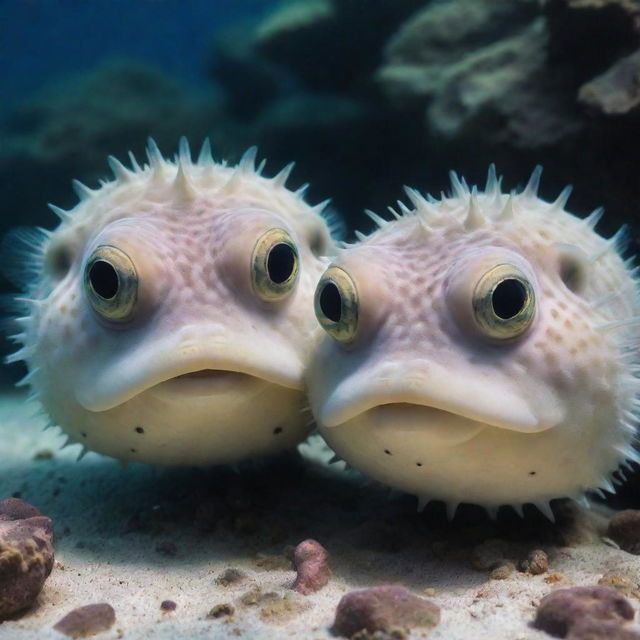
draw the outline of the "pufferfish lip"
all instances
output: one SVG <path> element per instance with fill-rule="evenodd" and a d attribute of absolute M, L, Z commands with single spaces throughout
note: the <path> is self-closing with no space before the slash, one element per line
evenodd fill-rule
<path fill-rule="evenodd" d="M 303 365 L 297 353 L 285 344 L 277 349 L 269 343 L 265 345 L 249 345 L 221 338 L 190 341 L 168 338 L 165 344 L 155 345 L 154 349 L 141 345 L 137 350 L 127 351 L 115 356 L 97 372 L 89 370 L 76 384 L 75 395 L 79 404 L 89 411 L 104 411 L 115 407 L 145 392 L 151 391 L 156 394 L 191 396 L 196 395 L 237 392 L 242 393 L 269 384 L 302 391 L 303 385 L 302 379 Z"/>
<path fill-rule="evenodd" d="M 246 390 L 252 385 L 261 382 L 260 378 L 248 373 L 220 369 L 206 368 L 178 375 L 149 388 L 149 392 L 169 395 L 190 396 L 207 396 L 215 394 Z M 263 380 L 262 384 L 269 384 Z"/>
<path fill-rule="evenodd" d="M 550 396 L 548 402 L 532 407 L 525 394 L 515 387 L 508 388 L 508 380 L 498 380 L 471 378 L 467 379 L 459 374 L 455 376 L 443 369 L 436 371 L 432 370 L 428 376 L 417 374 L 413 377 L 409 374 L 387 378 L 372 377 L 361 374 L 351 378 L 346 378 L 333 389 L 318 407 L 318 398 L 312 398 L 312 405 L 321 425 L 330 428 L 338 427 L 370 411 L 369 417 L 377 415 L 374 411 L 384 407 L 383 414 L 389 422 L 395 413 L 405 418 L 408 410 L 414 411 L 414 420 L 418 414 L 423 415 L 426 424 L 430 418 L 449 422 L 451 430 L 460 425 L 473 425 L 474 429 L 487 426 L 524 433 L 537 433 L 556 426 L 562 419 L 563 415 L 559 404 Z"/>

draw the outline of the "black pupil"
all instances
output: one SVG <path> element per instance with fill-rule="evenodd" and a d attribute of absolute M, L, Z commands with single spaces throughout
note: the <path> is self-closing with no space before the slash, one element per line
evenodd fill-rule
<path fill-rule="evenodd" d="M 342 313 L 342 302 L 340 293 L 337 286 L 334 283 L 330 282 L 325 284 L 320 294 L 319 305 L 324 315 L 330 320 L 336 323 L 340 321 Z"/>
<path fill-rule="evenodd" d="M 526 298 L 526 293 L 524 285 L 518 280 L 514 279 L 505 279 L 497 285 L 492 294 L 492 303 L 495 314 L 502 319 L 509 319 L 514 317 L 522 311 Z"/>
<path fill-rule="evenodd" d="M 270 250 L 267 260 L 267 269 L 269 277 L 275 284 L 280 284 L 286 281 L 292 274 L 295 266 L 296 256 L 292 247 L 284 243 L 279 243 Z"/>
<path fill-rule="evenodd" d="M 97 260 L 91 266 L 89 273 L 89 279 L 96 294 L 105 299 L 111 299 L 117 294 L 119 284 L 117 272 L 112 265 L 105 261 Z"/>

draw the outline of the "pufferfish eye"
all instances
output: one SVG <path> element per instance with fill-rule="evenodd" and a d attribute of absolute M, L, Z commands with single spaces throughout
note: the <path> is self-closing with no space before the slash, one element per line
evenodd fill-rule
<path fill-rule="evenodd" d="M 509 264 L 499 264 L 484 274 L 475 286 L 472 302 L 475 321 L 484 334 L 492 338 L 503 340 L 513 339 L 523 334 L 530 325 L 535 315 L 535 296 L 533 288 L 526 276 L 514 266 Z"/>
<path fill-rule="evenodd" d="M 84 285 L 86 294 L 90 303 L 95 311 L 106 319 L 114 321 L 124 321 L 130 317 L 136 304 L 138 293 L 138 277 L 132 260 L 121 250 L 109 245 L 102 245 L 95 249 L 86 264 L 84 274 Z"/>
<path fill-rule="evenodd" d="M 274 228 L 263 234 L 258 240 L 253 251 L 252 262 L 252 280 L 254 289 L 260 298 L 267 302 L 280 300 L 287 296 L 292 290 L 296 282 L 299 271 L 299 255 L 295 244 L 288 232 L 280 228 Z"/>
<path fill-rule="evenodd" d="M 314 304 L 316 317 L 323 328 L 330 336 L 342 343 L 347 343 L 353 340 L 357 332 L 358 320 L 358 294 L 355 284 L 349 275 L 340 267 L 330 266 L 322 276 L 315 291 Z"/>

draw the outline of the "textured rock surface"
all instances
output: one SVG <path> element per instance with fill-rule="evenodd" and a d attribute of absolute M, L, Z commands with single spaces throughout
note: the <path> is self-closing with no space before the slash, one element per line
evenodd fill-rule
<path fill-rule="evenodd" d="M 547 554 L 543 550 L 537 549 L 528 553 L 526 558 L 520 563 L 520 570 L 533 575 L 538 575 L 548 571 L 549 563 Z"/>
<path fill-rule="evenodd" d="M 97 603 L 88 605 L 74 609 L 62 618 L 54 627 L 55 630 L 71 638 L 82 638 L 91 636 L 109 629 L 115 624 L 116 618 L 114 609 L 107 603 Z"/>
<path fill-rule="evenodd" d="M 557 637 L 564 638 L 578 623 L 593 622 L 610 622 L 618 624 L 634 619 L 635 612 L 630 603 L 614 589 L 603 586 L 593 587 L 574 587 L 555 591 L 543 598 L 538 607 L 533 625 L 537 628 Z"/>
<path fill-rule="evenodd" d="M 54 560 L 54 552 L 52 543 L 53 527 L 51 520 L 42 514 L 34 507 L 19 499 L 9 498 L 0 502 L 0 620 L 28 607 L 35 601 L 52 569 Z"/>
<path fill-rule="evenodd" d="M 328 583 L 331 576 L 331 571 L 328 564 L 328 553 L 326 549 L 316 541 L 310 539 L 302 542 L 295 548 L 293 561 L 297 576 L 294 584 L 292 588 L 305 596 L 318 591 Z"/>
<path fill-rule="evenodd" d="M 614 515 L 610 521 L 607 534 L 610 537 L 625 550 L 636 555 L 640 555 L 640 510 L 633 510 L 629 509 L 620 512 Z"/>
<path fill-rule="evenodd" d="M 395 628 L 435 627 L 440 621 L 440 611 L 438 606 L 427 600 L 415 595 L 402 586 L 379 586 L 349 593 L 342 597 L 337 607 L 333 630 L 337 634 L 348 637 L 364 629 L 371 633 L 378 631 L 389 631 Z"/>

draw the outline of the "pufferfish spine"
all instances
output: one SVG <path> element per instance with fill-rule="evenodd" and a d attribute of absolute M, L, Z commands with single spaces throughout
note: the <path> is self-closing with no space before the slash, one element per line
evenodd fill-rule
<path fill-rule="evenodd" d="M 306 437 L 312 425 L 304 411 L 307 405 L 302 380 L 308 354 L 319 334 L 311 309 L 313 290 L 340 229 L 340 221 L 326 210 L 328 200 L 312 207 L 303 200 L 307 184 L 294 192 L 285 187 L 293 162 L 273 177 L 263 176 L 264 161 L 256 167 L 256 148 L 249 149 L 235 167 L 213 161 L 208 139 L 194 163 L 186 138 L 182 138 L 174 160 L 164 159 L 154 140 L 148 140 L 147 163 L 141 166 L 130 152 L 130 169 L 112 156 L 108 161 L 115 178 L 94 190 L 76 180 L 72 183 L 80 202 L 69 211 L 48 205 L 61 222 L 55 230 L 24 228 L 9 233 L 2 243 L 2 266 L 7 278 L 24 292 L 11 300 L 10 339 L 20 347 L 6 362 L 25 361 L 29 372 L 17 385 L 31 387 L 30 399 L 40 401 L 52 425 L 60 426 L 68 437 L 67 444 L 80 443 L 82 456 L 90 449 L 122 460 L 168 465 L 230 463 L 292 447 Z"/>
<path fill-rule="evenodd" d="M 319 282 L 315 298 L 317 318 L 327 333 L 310 364 L 307 378 L 311 405 L 321 434 L 339 457 L 373 479 L 416 495 L 421 509 L 430 500 L 444 501 L 451 516 L 461 502 L 480 504 L 494 515 L 500 506 L 510 505 L 521 515 L 523 504 L 532 504 L 552 519 L 552 499 L 569 497 L 586 507 L 588 491 L 612 492 L 640 457 L 636 449 L 640 407 L 640 302 L 638 294 L 638 271 L 633 259 L 622 259 L 628 234 L 624 228 L 607 240 L 593 230 L 604 212 L 600 207 L 582 220 L 564 210 L 572 189 L 567 186 L 552 203 L 537 197 L 542 168 L 537 166 L 524 189 L 505 194 L 492 164 L 483 192 L 451 172 L 451 194 L 437 199 L 406 187 L 411 208 L 402 202 L 390 210 L 393 221 L 368 211 L 378 228 L 341 249 Z"/>

